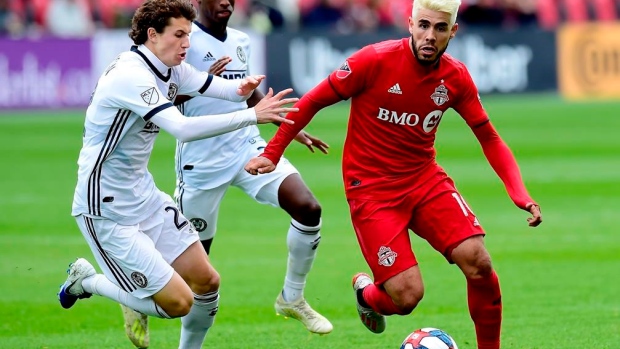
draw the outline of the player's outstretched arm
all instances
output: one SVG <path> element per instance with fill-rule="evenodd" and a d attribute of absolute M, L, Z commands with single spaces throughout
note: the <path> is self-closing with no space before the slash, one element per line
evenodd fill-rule
<path fill-rule="evenodd" d="M 186 142 L 215 136 L 258 123 L 264 123 L 279 122 L 288 124 L 292 124 L 293 120 L 288 120 L 279 115 L 283 113 L 295 112 L 299 109 L 291 107 L 286 107 L 286 105 L 297 101 L 297 98 L 283 98 L 293 90 L 291 89 L 284 90 L 274 95 L 271 88 L 268 95 L 258 104 L 253 108 L 243 110 L 232 113 L 200 116 L 188 118 L 184 117 L 178 110 L 171 105 L 151 117 L 150 120 L 182 142 Z"/>
<path fill-rule="evenodd" d="M 504 184 L 509 195 L 513 201 L 518 207 L 531 213 L 533 216 L 527 219 L 529 225 L 533 227 L 537 226 L 542 222 L 542 218 L 539 205 L 531 198 L 524 184 L 519 167 L 513 154 L 507 145 L 501 138 L 489 120 L 486 123 L 472 128 L 473 131 L 481 145 L 486 158 L 492 167 Z"/>

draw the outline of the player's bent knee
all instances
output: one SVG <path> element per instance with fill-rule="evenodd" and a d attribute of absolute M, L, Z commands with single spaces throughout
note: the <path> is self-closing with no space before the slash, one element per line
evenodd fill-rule
<path fill-rule="evenodd" d="M 290 209 L 289 214 L 291 214 L 292 218 L 304 225 L 309 226 L 315 226 L 319 224 L 322 212 L 322 209 L 319 203 L 311 196 L 312 200 L 305 200 L 298 202 Z"/>
<path fill-rule="evenodd" d="M 424 290 L 423 286 L 419 285 L 404 285 L 401 287 L 388 291 L 394 303 L 400 310 L 399 315 L 408 315 L 416 308 L 419 303 L 423 298 L 424 294 Z"/>
<path fill-rule="evenodd" d="M 168 300 L 162 304 L 159 304 L 162 309 L 172 318 L 182 317 L 186 315 L 190 312 L 191 307 L 193 304 L 193 296 L 191 297 L 180 297 Z"/>
<path fill-rule="evenodd" d="M 220 276 L 218 272 L 213 269 L 208 273 L 201 273 L 198 277 L 194 278 L 190 284 L 190 287 L 194 293 L 199 294 L 205 294 L 211 292 L 217 291 L 220 286 Z"/>

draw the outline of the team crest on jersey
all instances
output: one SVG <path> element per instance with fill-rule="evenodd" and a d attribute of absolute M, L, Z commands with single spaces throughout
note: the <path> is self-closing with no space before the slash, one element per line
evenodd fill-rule
<path fill-rule="evenodd" d="M 157 88 L 152 87 L 141 93 L 140 95 L 145 103 L 149 105 L 155 104 L 159 102 L 159 95 L 156 89 Z"/>
<path fill-rule="evenodd" d="M 199 218 L 191 218 L 190 221 L 194 227 L 196 231 L 200 232 L 204 231 L 207 227 L 208 226 L 207 222 L 203 219 Z"/>
<path fill-rule="evenodd" d="M 172 101 L 174 99 L 178 92 L 178 88 L 180 88 L 175 83 L 171 83 L 169 86 L 168 92 L 167 95 L 168 100 Z"/>
<path fill-rule="evenodd" d="M 236 52 L 237 56 L 242 63 L 246 63 L 246 56 L 244 51 L 242 47 L 240 46 L 238 46 L 236 50 Z"/>
<path fill-rule="evenodd" d="M 448 89 L 442 84 L 438 86 L 435 90 L 435 92 L 431 95 L 431 99 L 434 101 L 437 106 L 441 106 L 449 100 L 448 93 Z"/>
<path fill-rule="evenodd" d="M 148 281 L 145 275 L 139 272 L 132 272 L 131 275 L 131 277 L 134 282 L 137 286 L 141 288 L 144 288 L 148 285 Z"/>
<path fill-rule="evenodd" d="M 351 73 L 352 72 L 349 66 L 348 61 L 345 61 L 336 72 L 336 77 L 340 79 L 343 79 L 349 76 Z"/>
<path fill-rule="evenodd" d="M 397 253 L 393 251 L 389 247 L 381 246 L 378 253 L 379 260 L 378 261 L 380 265 L 384 266 L 389 267 L 393 265 L 397 256 Z"/>

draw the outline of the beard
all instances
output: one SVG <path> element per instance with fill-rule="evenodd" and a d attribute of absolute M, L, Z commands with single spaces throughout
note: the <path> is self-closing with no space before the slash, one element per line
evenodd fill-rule
<path fill-rule="evenodd" d="M 413 52 L 414 55 L 416 59 L 421 65 L 426 66 L 431 66 L 436 64 L 440 59 L 447 49 L 449 42 L 449 41 L 443 49 L 438 51 L 436 55 L 435 59 L 431 60 L 423 59 L 420 58 L 420 53 L 418 49 L 412 35 L 411 39 L 412 45 L 411 45 Z"/>

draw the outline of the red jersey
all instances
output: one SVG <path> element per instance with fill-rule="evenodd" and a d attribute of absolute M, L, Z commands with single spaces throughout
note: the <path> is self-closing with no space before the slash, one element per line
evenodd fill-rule
<path fill-rule="evenodd" d="M 476 87 L 465 65 L 447 54 L 443 55 L 435 66 L 423 66 L 415 58 L 409 45 L 409 38 L 390 40 L 366 46 L 347 59 L 342 66 L 309 92 L 296 104 L 301 110 L 287 116 L 295 121 L 295 125 L 283 124 L 268 145 L 262 155 L 276 164 L 289 143 L 320 109 L 344 99 L 351 99 L 351 109 L 343 156 L 343 176 L 347 197 L 374 200 L 390 200 L 419 187 L 441 169 L 435 162 L 435 136 L 439 124 L 447 108 L 453 108 L 472 129 L 481 143 L 485 155 L 504 183 L 513 201 L 522 208 L 532 201 L 523 184 L 517 164 L 510 150 L 497 134 L 481 104 Z"/>
<path fill-rule="evenodd" d="M 453 107 L 471 127 L 488 121 L 488 117 L 479 100 L 477 90 L 464 64 L 444 53 L 437 66 L 431 67 L 421 65 L 412 53 L 408 39 L 381 42 L 367 46 L 354 54 L 337 70 L 330 75 L 330 82 L 335 91 L 344 99 L 351 98 L 351 111 L 343 155 L 343 176 L 348 197 L 373 199 L 378 196 L 389 199 L 420 184 L 430 173 L 426 170 L 435 165 L 435 134 L 445 111 Z"/>

